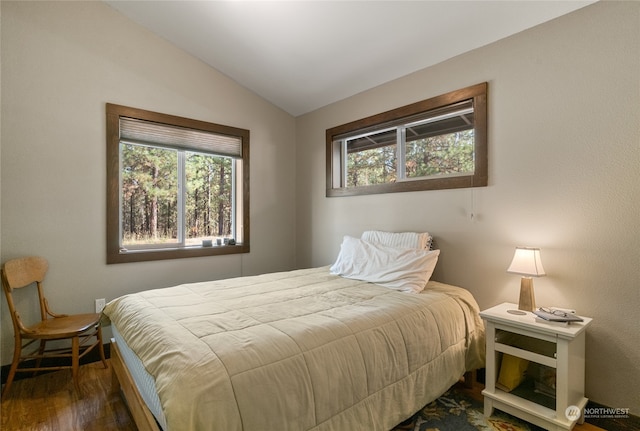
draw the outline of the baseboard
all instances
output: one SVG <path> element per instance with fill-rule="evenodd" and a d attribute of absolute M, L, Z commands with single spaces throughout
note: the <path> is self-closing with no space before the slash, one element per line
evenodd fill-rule
<path fill-rule="evenodd" d="M 80 365 L 89 364 L 87 363 L 97 362 L 101 360 L 98 349 L 94 349 L 85 356 L 80 359 Z M 66 360 L 63 358 L 48 358 L 42 361 L 42 364 L 48 366 L 59 366 L 70 365 L 70 359 Z M 1 383 L 5 384 L 11 365 L 12 364 L 2 365 L 0 370 L 1 376 Z M 26 378 L 32 377 L 32 373 L 21 372 L 17 372 L 14 377 L 14 381 Z M 110 357 L 110 344 L 108 343 L 103 345 L 106 359 Z M 52 371 L 44 371 L 37 373 L 40 374 L 46 373 Z"/>

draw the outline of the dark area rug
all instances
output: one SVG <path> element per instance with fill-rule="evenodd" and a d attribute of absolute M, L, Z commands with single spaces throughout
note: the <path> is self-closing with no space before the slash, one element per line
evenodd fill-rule
<path fill-rule="evenodd" d="M 476 399 L 454 386 L 439 398 L 426 406 L 409 419 L 396 427 L 391 431 L 474 431 L 478 430 L 489 431 L 543 431 L 543 429 L 496 410 L 490 418 L 484 418 L 483 402 Z"/>

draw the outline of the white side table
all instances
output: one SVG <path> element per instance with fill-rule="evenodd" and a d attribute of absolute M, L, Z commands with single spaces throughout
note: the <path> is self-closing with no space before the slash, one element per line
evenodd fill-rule
<path fill-rule="evenodd" d="M 529 312 L 524 315 L 509 314 L 507 310 L 514 310 L 518 308 L 517 304 L 503 303 L 479 313 L 486 323 L 486 381 L 484 395 L 484 415 L 490 417 L 495 408 L 549 430 L 571 430 L 577 422 L 582 423 L 584 419 L 582 413 L 588 401 L 584 396 L 585 356 L 585 332 L 593 319 L 583 317 L 584 321 L 565 325 L 537 322 L 533 313 Z M 496 388 L 501 358 L 504 353 L 538 363 L 556 370 L 555 395 L 555 408 L 542 405 L 539 401 L 540 396 L 526 391 L 517 391 L 507 392 Z"/>

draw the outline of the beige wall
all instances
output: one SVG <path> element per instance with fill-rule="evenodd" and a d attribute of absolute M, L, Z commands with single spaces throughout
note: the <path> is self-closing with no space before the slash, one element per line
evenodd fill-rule
<path fill-rule="evenodd" d="M 535 281 L 538 304 L 571 307 L 595 319 L 587 335 L 586 395 L 599 403 L 640 412 L 640 327 L 637 314 L 640 307 L 640 120 L 640 2 L 598 3 L 535 28 L 313 112 L 297 119 L 297 265 L 301 267 L 327 264 L 335 260 L 343 234 L 358 235 L 365 229 L 426 230 L 433 233 L 442 252 L 434 278 L 469 288 L 484 308 L 506 301 L 517 301 L 519 278 L 506 272 L 516 245 L 539 246 L 548 276 Z M 484 188 L 336 198 L 325 198 L 325 129 L 483 81 L 489 81 L 489 186 Z"/>
<path fill-rule="evenodd" d="M 294 268 L 294 157 L 295 119 L 196 59 L 144 29 L 101 2 L 2 2 L 2 136 L 2 239 L 2 260 L 37 253 L 50 260 L 47 288 L 56 292 L 50 296 L 51 307 L 61 312 L 92 312 L 95 298 L 111 299 L 124 293 L 187 282 Z M 105 102 L 114 103 L 249 129 L 251 133 L 251 254 L 241 255 L 106 265 L 106 169 Z M 10 363 L 13 348 L 12 329 L 5 300 L 2 294 L 2 364 Z"/>

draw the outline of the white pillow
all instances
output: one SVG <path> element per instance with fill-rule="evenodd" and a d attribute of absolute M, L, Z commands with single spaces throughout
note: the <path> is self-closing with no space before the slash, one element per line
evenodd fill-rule
<path fill-rule="evenodd" d="M 432 236 L 427 232 L 422 233 L 408 232 L 402 232 L 398 233 L 392 232 L 378 231 L 372 230 L 374 231 L 366 231 L 361 235 L 361 239 L 367 241 L 389 246 L 396 247 L 415 248 L 428 250 L 431 248 Z"/>
<path fill-rule="evenodd" d="M 392 247 L 351 237 L 345 236 L 341 245 L 341 249 L 337 259 L 330 269 L 330 273 L 348 278 L 366 281 L 377 284 L 400 291 L 418 293 L 424 289 L 432 274 L 437 262 L 440 250 L 431 251 L 417 248 L 410 248 Z"/>

